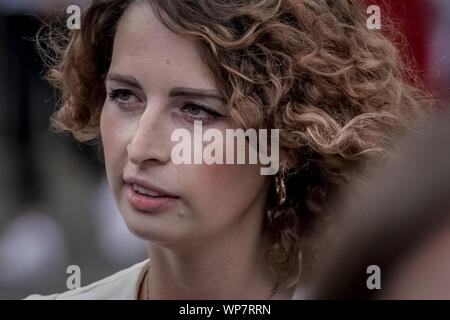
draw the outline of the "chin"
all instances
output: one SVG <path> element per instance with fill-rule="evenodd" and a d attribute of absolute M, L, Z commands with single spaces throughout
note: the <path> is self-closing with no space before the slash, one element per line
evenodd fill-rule
<path fill-rule="evenodd" d="M 169 212 L 165 212 L 160 215 L 156 215 L 151 213 L 140 212 L 128 207 L 120 210 L 123 218 L 128 229 L 132 234 L 141 239 L 147 241 L 166 247 L 170 247 L 178 243 L 186 241 L 186 237 L 183 237 L 177 230 L 173 228 L 173 220 L 171 223 L 171 219 L 166 219 L 170 214 Z"/>

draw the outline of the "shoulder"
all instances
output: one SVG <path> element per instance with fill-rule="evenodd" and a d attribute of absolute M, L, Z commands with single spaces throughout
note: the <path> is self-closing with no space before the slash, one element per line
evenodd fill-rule
<path fill-rule="evenodd" d="M 112 300 L 132 300 L 136 299 L 136 295 L 138 284 L 143 272 L 148 263 L 149 259 L 147 259 L 128 268 L 119 271 L 110 276 L 83 287 L 57 294 L 45 295 L 33 294 L 27 297 L 23 300 Z"/>

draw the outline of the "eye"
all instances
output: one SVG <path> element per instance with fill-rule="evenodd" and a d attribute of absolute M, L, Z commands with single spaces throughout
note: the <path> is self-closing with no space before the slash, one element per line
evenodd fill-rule
<path fill-rule="evenodd" d="M 132 91 L 127 89 L 116 89 L 108 92 L 109 97 L 113 102 L 121 107 L 126 107 L 139 103 L 140 101 Z"/>
<path fill-rule="evenodd" d="M 184 104 L 184 105 L 181 109 L 181 110 L 185 115 L 188 120 L 193 121 L 198 120 L 210 122 L 211 121 L 217 120 L 220 118 L 224 117 L 223 115 L 209 108 L 199 104 L 191 102 L 188 102 Z"/>

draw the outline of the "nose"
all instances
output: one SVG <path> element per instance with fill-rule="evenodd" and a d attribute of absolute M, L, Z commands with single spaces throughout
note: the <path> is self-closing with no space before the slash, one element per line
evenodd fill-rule
<path fill-rule="evenodd" d="M 148 162 L 152 162 L 161 164 L 166 163 L 170 160 L 170 134 L 168 134 L 170 125 L 162 113 L 158 109 L 147 106 L 147 107 L 140 117 L 133 136 L 127 147 L 128 157 L 131 163 L 138 165 Z"/>

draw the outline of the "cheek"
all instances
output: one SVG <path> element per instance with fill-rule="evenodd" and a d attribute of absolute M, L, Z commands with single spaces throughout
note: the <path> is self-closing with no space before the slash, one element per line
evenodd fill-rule
<path fill-rule="evenodd" d="M 219 218 L 223 223 L 223 219 L 236 217 L 245 212 L 253 203 L 258 196 L 258 201 L 265 201 L 263 192 L 267 192 L 267 187 L 270 176 L 261 176 L 260 165 L 254 164 L 236 164 L 238 152 L 243 152 L 237 149 L 237 143 L 235 140 L 234 145 L 234 164 L 219 164 L 183 165 L 177 166 L 177 183 L 183 186 L 189 208 L 201 216 L 213 215 L 215 219 Z M 224 138 L 223 148 L 222 153 L 225 161 L 227 150 L 226 145 L 228 141 Z M 250 146 L 246 145 L 245 150 L 245 158 L 248 163 L 249 156 L 248 151 Z M 224 126 L 219 128 L 222 132 L 222 137 L 226 136 L 225 130 L 230 127 Z M 203 146 L 204 147 L 210 143 L 205 142 Z"/>
<path fill-rule="evenodd" d="M 113 145 L 112 143 L 111 143 L 114 139 L 113 135 L 114 131 L 110 129 L 113 127 L 113 121 L 107 111 L 103 108 L 100 119 L 100 130 L 103 148 L 104 152 L 105 160 L 105 164 L 107 167 L 110 159 L 110 154 L 112 154 L 111 150 L 110 150 Z"/>
<path fill-rule="evenodd" d="M 114 187 L 116 178 L 113 173 L 120 173 L 119 167 L 123 159 L 123 155 L 126 150 L 126 146 L 123 133 L 123 128 L 120 128 L 118 120 L 114 113 L 104 108 L 101 113 L 100 122 L 100 129 L 102 142 L 104 151 L 105 165 L 107 176 L 111 187 Z"/>
<path fill-rule="evenodd" d="M 198 165 L 189 169 L 189 186 L 190 194 L 189 198 L 194 208 L 198 211 L 210 215 L 212 211 L 215 216 L 233 215 L 241 213 L 246 210 L 262 190 L 266 177 L 259 174 L 259 167 L 255 165 Z"/>

